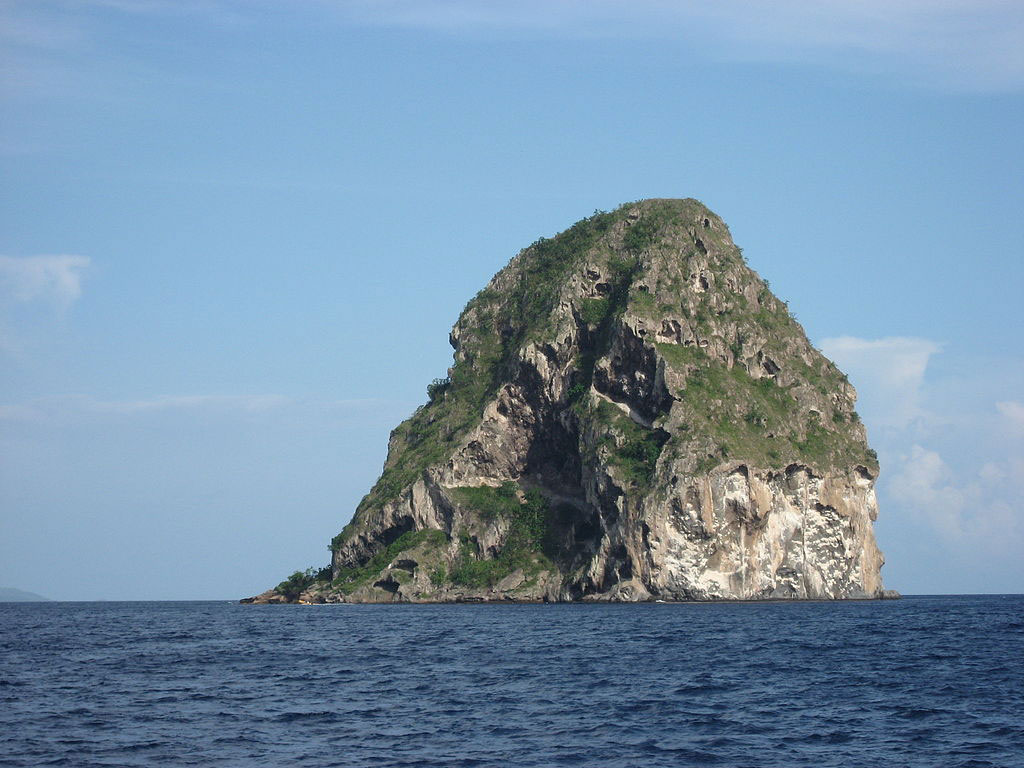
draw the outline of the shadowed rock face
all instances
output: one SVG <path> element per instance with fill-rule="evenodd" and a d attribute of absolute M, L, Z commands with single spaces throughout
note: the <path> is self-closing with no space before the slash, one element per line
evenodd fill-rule
<path fill-rule="evenodd" d="M 722 220 L 695 200 L 647 200 L 602 213 L 523 250 L 470 301 L 451 333 L 455 361 L 447 380 L 431 385 L 431 400 L 393 431 L 383 475 L 333 542 L 332 581 L 316 582 L 298 598 L 311 601 L 435 601 L 474 600 L 859 598 L 882 596 L 881 556 L 874 539 L 876 458 L 854 409 L 855 391 L 841 372 L 813 348 L 787 308 L 746 264 Z"/>

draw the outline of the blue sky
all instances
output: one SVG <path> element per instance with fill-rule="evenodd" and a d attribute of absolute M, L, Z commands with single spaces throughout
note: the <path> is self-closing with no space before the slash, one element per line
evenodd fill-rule
<path fill-rule="evenodd" d="M 327 545 L 380 472 L 389 430 L 425 399 L 425 385 L 451 364 L 447 333 L 465 302 L 520 248 L 593 212 L 644 197 L 698 197 L 726 220 L 751 265 L 787 300 L 813 341 L 848 372 L 861 394 L 859 409 L 883 461 L 877 534 L 888 558 L 886 583 L 908 593 L 1024 591 L 1024 359 L 1019 311 L 1024 280 L 1024 6 L 986 0 L 676 3 L 653 0 L 490 3 L 464 0 L 268 2 L 125 0 L 0 3 L 0 170 L 0 583 L 64 599 L 231 599 L 263 590 L 297 568 L 327 562 Z"/>

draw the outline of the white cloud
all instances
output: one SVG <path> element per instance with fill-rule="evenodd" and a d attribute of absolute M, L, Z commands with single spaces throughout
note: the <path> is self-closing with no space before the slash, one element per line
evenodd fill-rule
<path fill-rule="evenodd" d="M 996 407 L 999 412 L 1004 418 L 1007 425 L 1016 432 L 1024 434 L 1024 404 L 1016 401 L 1003 401 L 996 403 Z"/>
<path fill-rule="evenodd" d="M 349 20 L 370 24 L 424 28 L 458 33 L 508 31 L 579 37 L 630 37 L 674 40 L 710 55 L 729 60 L 801 62 L 828 67 L 881 74 L 912 82 L 923 82 L 961 88 L 1018 89 L 1024 85 L 1024 4 L 1002 0 L 855 0 L 826 2 L 822 0 L 694 0 L 684 3 L 668 0 L 520 0 L 514 4 L 467 0 L 328 0 L 324 3 Z"/>
<path fill-rule="evenodd" d="M 29 329 L 38 331 L 47 327 L 54 319 L 58 319 L 80 296 L 82 291 L 82 275 L 91 262 L 88 257 L 74 255 L 42 255 L 26 257 L 0 256 L 0 350 L 10 353 L 21 352 L 26 340 L 31 341 Z"/>
<path fill-rule="evenodd" d="M 888 480 L 888 487 L 893 499 L 925 525 L 934 530 L 950 545 L 973 548 L 984 547 L 1006 552 L 1024 547 L 1024 525 L 1020 508 L 1006 501 L 1011 498 L 1020 499 L 1024 492 L 1024 462 L 1017 459 L 986 463 L 975 476 L 964 477 L 945 462 L 938 452 L 915 444 L 908 455 L 901 456 L 894 471 Z"/>
<path fill-rule="evenodd" d="M 889 480 L 889 486 L 894 498 L 948 538 L 954 539 L 962 535 L 962 516 L 977 493 L 961 489 L 952 482 L 953 472 L 937 452 L 914 445 L 909 455 L 901 457 L 899 465 Z"/>
<path fill-rule="evenodd" d="M 60 308 L 65 308 L 81 296 L 81 284 L 82 272 L 91 264 L 88 257 L 73 255 L 42 255 L 26 257 L 0 256 L 0 302 L 6 305 L 41 301 L 51 303 Z"/>
<path fill-rule="evenodd" d="M 874 340 L 845 336 L 825 339 L 820 342 L 821 350 L 850 376 L 861 395 L 862 408 L 869 422 L 882 427 L 903 429 L 922 416 L 921 399 L 925 374 L 930 358 L 942 349 L 938 343 L 926 339 L 910 337 L 892 337 Z"/>

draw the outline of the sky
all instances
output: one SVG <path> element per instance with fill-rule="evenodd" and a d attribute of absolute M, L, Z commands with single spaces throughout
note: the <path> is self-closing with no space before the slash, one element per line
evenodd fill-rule
<path fill-rule="evenodd" d="M 1024 350 L 1020 312 L 1024 272 L 1024 4 L 997 0 L 672 1 L 662 0 L 310 0 L 301 4 L 267 0 L 1 0 L 0 19 L 0 584 L 66 600 L 233 599 L 263 591 L 295 570 L 329 562 L 327 546 L 380 473 L 389 431 L 426 399 L 425 386 L 452 363 L 447 333 L 466 302 L 521 248 L 599 210 L 646 197 L 697 197 L 725 220 L 749 262 L 790 306 L 814 343 L 847 372 L 860 393 L 859 410 L 880 458 L 878 534 L 887 586 L 908 593 L 1024 593 Z"/>

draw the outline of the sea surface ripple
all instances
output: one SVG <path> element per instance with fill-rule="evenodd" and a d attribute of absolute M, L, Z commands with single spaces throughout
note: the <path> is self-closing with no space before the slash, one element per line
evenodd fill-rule
<path fill-rule="evenodd" d="M 0 604 L 0 764 L 7 766 L 463 766 L 901 766 L 1024 767 L 1024 595 L 912 597 L 897 601 L 722 604 L 355 606 L 245 606 L 224 602 Z"/>

